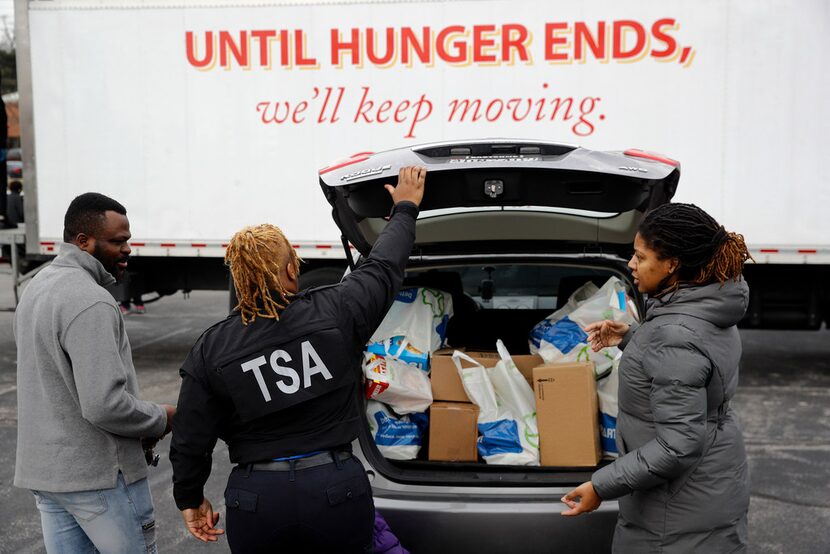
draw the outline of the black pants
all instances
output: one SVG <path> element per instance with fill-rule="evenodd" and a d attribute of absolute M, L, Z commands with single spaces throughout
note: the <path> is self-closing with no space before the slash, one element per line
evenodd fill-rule
<path fill-rule="evenodd" d="M 371 552 L 374 522 L 374 509 L 369 482 L 362 464 L 354 457 L 310 468 L 292 471 L 260 471 L 238 466 L 231 472 L 225 494 L 227 513 L 226 531 L 231 551 L 235 553 L 328 553 L 361 553 Z"/>

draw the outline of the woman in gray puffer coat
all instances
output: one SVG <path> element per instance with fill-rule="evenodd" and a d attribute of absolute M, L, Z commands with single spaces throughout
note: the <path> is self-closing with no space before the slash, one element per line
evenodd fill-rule
<path fill-rule="evenodd" d="M 656 552 L 744 552 L 747 547 L 747 514 L 749 502 L 749 474 L 740 426 L 729 402 L 737 390 L 741 343 L 736 325 L 747 309 L 749 290 L 740 273 L 749 255 L 741 235 L 728 232 L 700 208 L 685 204 L 666 204 L 649 213 L 641 224 L 634 245 L 636 251 L 629 264 L 638 289 L 649 296 L 643 324 L 630 326 L 606 321 L 585 328 L 595 349 L 617 344 L 624 350 L 619 369 L 619 413 L 617 421 L 617 440 L 620 458 L 595 472 L 591 479 L 561 499 L 569 508 L 563 515 L 574 515 L 595 510 L 603 500 L 619 499 L 619 517 L 613 541 L 613 552 L 635 553 Z"/>

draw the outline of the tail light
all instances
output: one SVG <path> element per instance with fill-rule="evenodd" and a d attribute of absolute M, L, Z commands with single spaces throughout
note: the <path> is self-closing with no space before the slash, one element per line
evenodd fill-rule
<path fill-rule="evenodd" d="M 361 152 L 352 155 L 352 156 L 346 159 L 339 160 L 319 170 L 320 175 L 357 163 L 359 163 L 368 160 L 375 152 Z"/>
<path fill-rule="evenodd" d="M 680 167 L 680 162 L 658 153 L 650 152 L 637 149 L 629 149 L 622 152 L 627 156 L 660 162 L 675 167 Z"/>

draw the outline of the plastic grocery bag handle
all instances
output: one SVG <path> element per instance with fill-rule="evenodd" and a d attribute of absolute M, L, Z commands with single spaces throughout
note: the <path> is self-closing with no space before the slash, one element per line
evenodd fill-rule
<path fill-rule="evenodd" d="M 514 360 L 513 362 L 512 357 L 504 344 L 501 339 L 498 339 L 496 343 L 497 350 L 500 357 L 503 362 L 509 366 L 511 365 L 515 365 Z"/>
<path fill-rule="evenodd" d="M 499 410 L 498 401 L 491 381 L 486 369 L 482 364 L 463 352 L 456 350 L 452 355 L 453 362 L 456 367 L 464 389 L 471 401 L 479 407 L 478 423 L 494 421 L 498 418 Z M 468 362 L 473 367 L 462 368 L 462 360 Z"/>
<path fill-rule="evenodd" d="M 399 359 L 402 354 L 410 342 L 404 336 L 401 340 L 399 348 L 397 352 L 393 354 L 390 350 L 392 343 L 392 338 L 388 338 L 384 340 L 384 349 L 386 356 L 395 359 Z"/>
<path fill-rule="evenodd" d="M 485 368 L 482 364 L 465 353 L 458 350 L 455 350 L 452 355 L 452 359 L 454 364 L 459 372 L 460 372 L 464 369 L 461 364 L 461 360 L 465 360 L 474 366 Z"/>

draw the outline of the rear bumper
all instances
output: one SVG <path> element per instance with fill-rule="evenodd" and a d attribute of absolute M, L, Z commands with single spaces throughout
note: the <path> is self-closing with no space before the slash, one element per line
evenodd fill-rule
<path fill-rule="evenodd" d="M 375 490 L 375 505 L 400 540 L 402 545 L 414 554 L 434 552 L 467 552 L 486 553 L 520 552 L 524 554 L 548 552 L 609 552 L 616 522 L 618 509 L 616 501 L 604 502 L 596 512 L 572 518 L 559 515 L 564 507 L 553 494 L 544 499 L 514 497 L 475 499 L 459 494 L 446 498 L 420 498 L 415 494 L 384 496 L 384 492 Z"/>
<path fill-rule="evenodd" d="M 353 451 L 363 464 L 371 481 L 376 510 L 384 517 L 403 546 L 413 554 L 449 552 L 485 554 L 490 553 L 520 552 L 524 554 L 559 552 L 579 552 L 599 553 L 610 552 L 618 511 L 618 501 L 604 501 L 596 512 L 575 517 L 565 517 L 560 514 L 565 507 L 559 499 L 576 485 L 590 478 L 590 472 L 567 484 L 554 485 L 554 476 L 532 485 L 521 487 L 497 484 L 493 481 L 479 484 L 413 484 L 394 480 L 368 462 L 358 440 L 353 443 Z"/>

